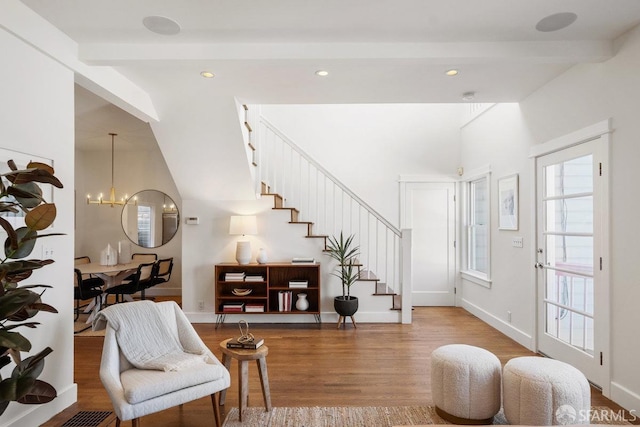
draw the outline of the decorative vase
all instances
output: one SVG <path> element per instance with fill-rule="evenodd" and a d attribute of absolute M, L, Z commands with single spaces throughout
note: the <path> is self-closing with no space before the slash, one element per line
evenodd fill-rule
<path fill-rule="evenodd" d="M 258 252 L 256 260 L 259 264 L 263 264 L 267 263 L 268 259 L 266 251 L 264 248 L 260 248 Z"/>
<path fill-rule="evenodd" d="M 307 294 L 303 293 L 298 293 L 297 295 L 296 308 L 297 310 L 302 311 L 306 311 L 309 307 L 309 303 L 307 299 Z"/>

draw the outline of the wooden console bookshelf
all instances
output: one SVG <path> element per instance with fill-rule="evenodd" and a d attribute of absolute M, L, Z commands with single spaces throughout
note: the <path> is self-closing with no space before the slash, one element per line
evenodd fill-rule
<path fill-rule="evenodd" d="M 240 314 L 244 315 L 259 314 L 313 314 L 317 322 L 320 322 L 320 263 L 309 264 L 277 263 L 239 265 L 235 263 L 224 263 L 215 265 L 215 314 L 217 315 L 216 326 L 223 323 L 227 314 Z M 282 292 L 291 292 L 291 311 L 281 311 L 278 295 Z M 300 293 L 304 293 L 309 304 L 308 310 L 303 311 L 297 310 L 295 305 Z M 290 287 L 292 281 L 307 281 L 307 287 Z M 233 273 L 246 275 L 243 280 L 228 280 Z M 234 290 L 252 290 L 248 295 L 235 295 Z M 255 280 L 246 280 L 252 276 Z"/>

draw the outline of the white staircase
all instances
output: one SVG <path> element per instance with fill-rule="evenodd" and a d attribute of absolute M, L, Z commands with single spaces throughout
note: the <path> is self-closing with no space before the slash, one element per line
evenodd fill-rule
<path fill-rule="evenodd" d="M 259 114 L 259 106 L 243 106 L 241 112 L 248 160 L 251 166 L 257 193 L 264 197 L 273 197 L 273 209 L 290 211 L 290 223 L 306 225 L 306 238 L 319 239 L 323 249 L 326 250 L 326 238 L 330 235 L 338 235 L 341 231 L 347 235 L 353 234 L 360 249 L 359 265 L 360 281 L 374 283 L 374 295 L 391 296 L 391 310 L 401 310 L 401 232 L 314 160 L 289 138 Z"/>

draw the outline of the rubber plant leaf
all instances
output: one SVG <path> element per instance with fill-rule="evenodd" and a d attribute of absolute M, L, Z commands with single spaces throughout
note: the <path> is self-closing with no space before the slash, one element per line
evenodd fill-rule
<path fill-rule="evenodd" d="M 35 383 L 25 395 L 16 401 L 22 404 L 42 404 L 50 402 L 57 397 L 57 393 L 54 387 L 50 385 L 50 384 L 40 380 L 36 380 Z"/>
<path fill-rule="evenodd" d="M 21 351 L 29 351 L 31 348 L 31 342 L 19 333 L 0 330 L 0 347 L 4 347 L 10 349 L 15 349 Z"/>
<path fill-rule="evenodd" d="M 7 258 L 17 259 L 24 258 L 31 254 L 35 245 L 35 237 L 37 236 L 37 232 L 26 227 L 21 227 L 16 230 L 18 241 L 18 249 L 13 249 L 9 238 L 5 242 L 5 254 Z"/>
<path fill-rule="evenodd" d="M 34 208 L 26 215 L 25 220 L 25 224 L 29 229 L 38 231 L 43 230 L 47 228 L 52 224 L 56 217 L 57 212 L 55 204 L 46 203 L 38 206 Z"/>

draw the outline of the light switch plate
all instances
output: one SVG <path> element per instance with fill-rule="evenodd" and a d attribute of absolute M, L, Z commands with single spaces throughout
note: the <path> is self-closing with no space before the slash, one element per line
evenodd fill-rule
<path fill-rule="evenodd" d="M 514 237 L 512 240 L 512 246 L 518 248 L 523 248 L 523 237 Z"/>
<path fill-rule="evenodd" d="M 197 217 L 187 217 L 186 220 L 186 224 L 189 225 L 195 225 L 199 224 L 199 218 Z"/>

